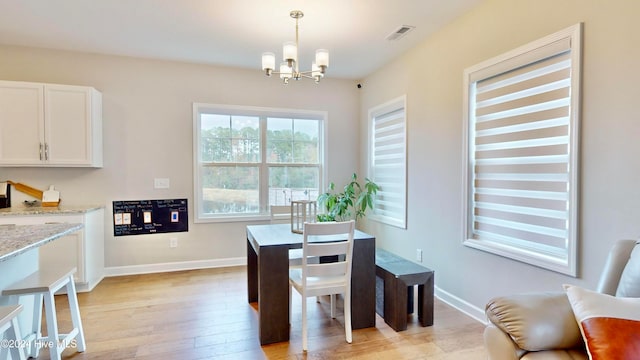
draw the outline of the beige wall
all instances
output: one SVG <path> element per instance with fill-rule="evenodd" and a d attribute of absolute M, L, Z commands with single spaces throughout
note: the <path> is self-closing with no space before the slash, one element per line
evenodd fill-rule
<path fill-rule="evenodd" d="M 9 179 L 45 189 L 52 183 L 60 190 L 63 204 L 102 204 L 106 206 L 105 250 L 107 266 L 112 267 L 167 263 L 171 262 L 243 260 L 246 256 L 245 223 L 193 224 L 192 102 L 319 110 L 328 112 L 328 179 L 347 179 L 356 167 L 358 160 L 358 93 L 354 81 L 332 79 L 329 75 L 319 87 L 310 80 L 283 86 L 278 79 L 264 77 L 259 68 L 259 53 L 256 58 L 256 70 L 242 70 L 210 66 L 14 47 L 0 47 L 0 79 L 94 86 L 103 93 L 104 169 L 0 168 L 0 179 Z M 161 199 L 188 198 L 190 203 L 190 217 L 189 232 L 167 234 L 113 237 L 111 202 L 115 200 Z M 169 178 L 172 186 L 167 190 L 154 190 L 153 181 L 155 177 Z M 169 249 L 169 236 L 179 238 L 179 248 Z"/>
<path fill-rule="evenodd" d="M 378 245 L 414 259 L 416 248 L 424 249 L 424 263 L 435 270 L 439 294 L 480 316 L 485 303 L 492 296 L 524 291 L 561 290 L 562 283 L 577 283 L 590 288 L 595 287 L 608 250 L 617 238 L 637 238 L 640 233 L 640 125 L 637 106 L 640 54 L 638 20 L 640 2 L 633 0 L 602 1 L 598 0 L 488 0 L 471 12 L 455 21 L 418 46 L 362 81 L 361 113 L 361 131 L 366 131 L 366 113 L 369 108 L 403 94 L 407 94 L 409 194 L 407 231 L 370 223 L 366 228 L 377 235 Z M 580 195 L 579 278 L 572 278 L 463 246 L 462 161 L 463 138 L 462 111 L 463 69 L 579 22 L 584 22 L 581 191 Z"/>

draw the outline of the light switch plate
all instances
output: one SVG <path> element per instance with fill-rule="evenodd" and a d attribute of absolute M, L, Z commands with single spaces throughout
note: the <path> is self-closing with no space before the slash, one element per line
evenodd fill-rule
<path fill-rule="evenodd" d="M 170 187 L 170 179 L 168 178 L 155 178 L 154 181 L 154 188 L 157 189 L 169 189 Z"/>

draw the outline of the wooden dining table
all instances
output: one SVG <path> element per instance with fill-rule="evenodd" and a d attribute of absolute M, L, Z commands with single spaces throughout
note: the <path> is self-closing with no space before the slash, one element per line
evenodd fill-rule
<path fill-rule="evenodd" d="M 302 248 L 302 234 L 292 233 L 290 224 L 247 225 L 247 271 L 248 303 L 258 302 L 259 332 L 260 343 L 264 345 L 289 340 L 289 249 Z M 354 234 L 354 244 L 352 264 L 352 283 L 351 287 L 352 305 L 352 329 L 375 327 L 375 289 L 376 283 L 375 276 L 375 237 L 360 231 L 356 230 Z"/>

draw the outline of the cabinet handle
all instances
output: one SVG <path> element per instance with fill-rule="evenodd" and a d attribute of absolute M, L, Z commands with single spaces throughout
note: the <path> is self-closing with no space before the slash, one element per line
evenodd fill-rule
<path fill-rule="evenodd" d="M 47 143 L 45 143 L 45 160 L 48 161 L 49 159 L 49 147 Z"/>
<path fill-rule="evenodd" d="M 43 159 L 43 147 L 44 147 L 43 143 L 40 143 L 39 146 L 39 155 L 41 162 Z"/>

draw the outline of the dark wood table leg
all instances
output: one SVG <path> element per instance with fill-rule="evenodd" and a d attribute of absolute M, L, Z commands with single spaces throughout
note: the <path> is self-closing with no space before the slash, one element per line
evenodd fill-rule
<path fill-rule="evenodd" d="M 376 298 L 375 294 L 376 286 L 375 247 L 375 238 L 370 239 L 354 241 L 352 272 L 351 297 L 352 297 L 352 329 L 357 329 L 375 327 L 375 316 Z"/>
<path fill-rule="evenodd" d="M 433 325 L 434 321 L 434 276 L 433 272 L 431 272 L 424 283 L 418 286 L 418 302 L 419 306 L 418 313 L 419 321 L 423 327 Z"/>
<path fill-rule="evenodd" d="M 407 286 L 405 282 L 390 273 L 385 273 L 384 290 L 384 319 L 386 323 L 396 331 L 401 331 L 406 330 L 407 326 Z"/>
<path fill-rule="evenodd" d="M 289 268 L 288 251 L 287 247 L 272 246 L 270 247 L 261 247 L 259 251 L 258 262 L 258 282 L 259 300 L 258 304 L 259 318 L 259 336 L 261 345 L 285 341 L 289 341 L 289 277 L 288 272 Z"/>
<path fill-rule="evenodd" d="M 249 240 L 247 240 L 247 276 L 248 298 L 248 303 L 257 302 L 258 300 L 258 257 L 254 248 Z"/>

